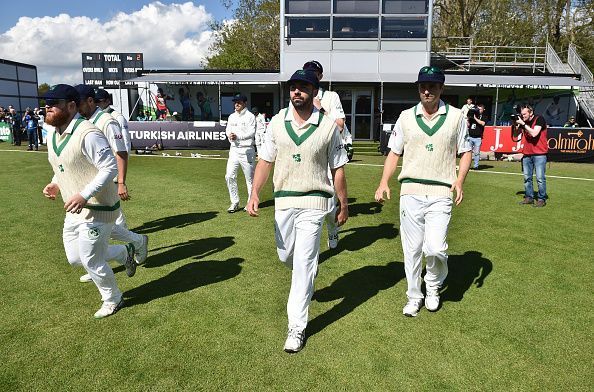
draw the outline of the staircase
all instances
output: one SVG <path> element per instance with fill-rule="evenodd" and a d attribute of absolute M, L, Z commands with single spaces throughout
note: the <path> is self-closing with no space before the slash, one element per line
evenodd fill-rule
<path fill-rule="evenodd" d="M 594 126 L 594 78 L 592 73 L 585 64 L 577 52 L 575 45 L 569 45 L 568 54 L 568 62 L 575 73 L 581 75 L 581 80 L 587 83 L 590 87 L 589 89 L 583 90 L 576 96 L 581 108 L 589 119 L 590 126 Z"/>
<path fill-rule="evenodd" d="M 354 157 L 361 156 L 381 156 L 380 152 L 378 152 L 379 142 L 367 141 L 354 141 L 353 143 L 354 153 Z"/>

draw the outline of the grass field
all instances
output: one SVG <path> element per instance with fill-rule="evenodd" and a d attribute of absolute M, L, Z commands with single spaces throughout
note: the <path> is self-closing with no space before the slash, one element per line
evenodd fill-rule
<path fill-rule="evenodd" d="M 113 317 L 97 321 L 91 316 L 101 305 L 95 286 L 77 282 L 83 270 L 68 265 L 61 242 L 63 203 L 45 200 L 40 192 L 52 176 L 46 153 L 13 152 L 7 143 L 0 143 L 0 193 L 2 241 L 0 257 L 1 320 L 0 325 L 0 391 L 264 390 L 277 391 L 516 390 L 590 390 L 594 377 L 593 245 L 594 231 L 594 165 L 553 163 L 547 168 L 549 203 L 543 210 L 518 205 L 523 187 L 518 163 L 486 162 L 481 171 L 468 173 L 463 204 L 454 210 L 449 236 L 450 271 L 441 311 L 432 314 L 423 309 L 416 319 L 402 317 L 406 288 L 399 232 L 397 196 L 383 207 L 372 201 L 381 172 L 382 157 L 358 157 L 347 169 L 351 217 L 343 229 L 338 249 L 329 252 L 323 240 L 320 266 L 304 351 L 292 356 L 281 351 L 286 335 L 286 304 L 291 274 L 276 258 L 270 183 L 265 188 L 260 218 L 225 213 L 229 203 L 224 179 L 225 159 L 188 159 L 132 156 L 128 182 L 133 199 L 123 206 L 130 227 L 151 237 L 149 259 L 133 278 L 127 278 L 122 267 L 113 267 L 128 305 Z M 227 152 L 202 152 L 225 157 Z M 245 204 L 245 185 L 239 189 Z"/>

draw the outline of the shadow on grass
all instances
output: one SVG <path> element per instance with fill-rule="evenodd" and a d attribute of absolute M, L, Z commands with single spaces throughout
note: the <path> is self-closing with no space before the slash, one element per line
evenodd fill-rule
<path fill-rule="evenodd" d="M 482 287 L 485 279 L 493 271 L 493 266 L 491 261 L 483 257 L 481 252 L 475 251 L 469 251 L 462 255 L 450 255 L 448 258 L 448 275 L 444 284 L 444 289 L 441 295 L 442 302 L 458 302 L 462 300 L 465 293 L 473 285 L 478 288 Z"/>
<path fill-rule="evenodd" d="M 533 199 L 536 200 L 538 199 L 538 191 L 536 188 L 533 192 Z M 525 191 L 523 190 L 521 191 L 516 192 L 516 195 L 520 195 L 524 196 L 525 195 Z M 545 196 L 545 199 L 549 199 L 549 197 L 547 193 Z"/>
<path fill-rule="evenodd" d="M 188 258 L 201 259 L 228 248 L 235 244 L 234 237 L 213 237 L 194 240 L 190 240 L 185 242 L 163 247 L 153 249 L 149 250 L 152 252 L 163 251 L 160 253 L 149 256 L 143 266 L 150 268 L 158 267 Z"/>
<path fill-rule="evenodd" d="M 360 215 L 371 215 L 382 212 L 383 205 L 374 201 L 375 202 L 351 204 L 349 203 L 349 217 L 354 217 Z"/>
<path fill-rule="evenodd" d="M 169 229 L 176 228 L 183 228 L 188 226 L 215 218 L 218 213 L 213 211 L 208 212 L 189 213 L 160 218 L 152 221 L 146 222 L 140 226 L 133 229 L 131 231 L 141 234 L 146 234 Z"/>
<path fill-rule="evenodd" d="M 383 266 L 366 266 L 359 269 L 348 272 L 336 280 L 329 286 L 315 292 L 312 299 L 318 302 L 329 302 L 342 299 L 340 302 L 324 313 L 319 315 L 308 323 L 307 330 L 307 336 L 311 337 L 333 323 L 339 320 L 350 313 L 359 306 L 382 291 L 392 287 L 399 281 L 404 279 L 405 275 L 403 263 L 391 262 Z"/>
<path fill-rule="evenodd" d="M 199 287 L 220 282 L 237 276 L 241 271 L 240 263 L 245 260 L 241 258 L 233 258 L 222 261 L 204 261 L 194 262 L 184 265 L 165 276 L 128 291 L 124 295 L 127 307 L 148 303 L 155 299 L 162 298 L 178 293 L 190 291 Z"/>
<path fill-rule="evenodd" d="M 269 207 L 274 207 L 275 203 L 275 202 L 274 198 L 265 201 L 261 203 L 259 203 L 258 208 L 261 209 Z"/>
<path fill-rule="evenodd" d="M 370 246 L 376 241 L 380 239 L 392 239 L 397 237 L 398 231 L 393 224 L 384 223 L 377 226 L 370 226 L 354 228 L 340 231 L 340 240 L 336 249 L 329 249 L 320 254 L 319 261 L 319 265 L 330 257 L 339 253 L 345 250 L 352 251 L 356 251 Z M 344 234 L 349 233 L 348 236 Z"/>

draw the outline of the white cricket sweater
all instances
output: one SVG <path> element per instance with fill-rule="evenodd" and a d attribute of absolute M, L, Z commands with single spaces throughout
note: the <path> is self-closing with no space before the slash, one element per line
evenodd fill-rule
<path fill-rule="evenodd" d="M 458 132 L 462 115 L 461 110 L 446 104 L 445 114 L 437 115 L 427 124 L 424 120 L 421 112 L 416 112 L 417 106 L 403 111 L 400 116 L 400 124 L 404 140 L 404 149 L 402 169 L 398 179 L 402 183 L 400 195 L 407 194 L 452 197 L 451 186 L 456 180 L 456 161 Z"/>
<path fill-rule="evenodd" d="M 60 135 L 52 126 L 48 134 L 48 159 L 54 171 L 54 177 L 59 187 L 64 203 L 73 195 L 82 191 L 86 185 L 94 179 L 98 172 L 97 168 L 82 154 L 82 146 L 86 135 L 92 132 L 102 132 L 94 125 L 80 116 L 76 121 L 71 132 L 65 132 Z M 76 220 L 87 221 L 114 222 L 119 214 L 120 203 L 116 185 L 109 181 L 96 195 L 90 198 L 80 214 L 72 214 Z"/>
<path fill-rule="evenodd" d="M 281 111 L 271 119 L 268 132 L 272 132 L 272 137 L 275 142 L 277 150 L 273 177 L 275 204 L 275 209 L 306 208 L 326 210 L 328 206 L 328 198 L 333 197 L 334 190 L 327 174 L 329 162 L 328 149 L 334 134 L 335 124 L 333 120 L 320 113 L 318 123 L 314 124 L 305 123 L 303 127 L 296 129 L 291 122 L 284 120 L 288 109 Z"/>

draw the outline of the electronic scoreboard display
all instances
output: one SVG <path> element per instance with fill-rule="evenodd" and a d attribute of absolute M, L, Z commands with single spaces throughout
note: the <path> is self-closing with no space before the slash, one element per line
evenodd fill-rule
<path fill-rule="evenodd" d="M 84 84 L 105 87 L 134 85 L 132 82 L 126 82 L 126 80 L 137 76 L 137 71 L 143 69 L 143 53 L 82 53 L 82 67 Z"/>

